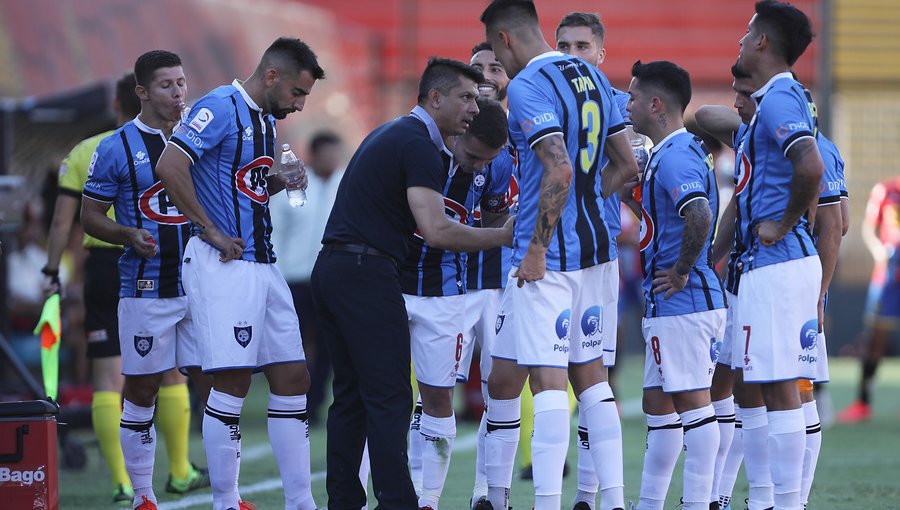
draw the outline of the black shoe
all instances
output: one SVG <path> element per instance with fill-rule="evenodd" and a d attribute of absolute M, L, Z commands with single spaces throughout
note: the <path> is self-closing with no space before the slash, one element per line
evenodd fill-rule
<path fill-rule="evenodd" d="M 715 502 L 710 502 L 709 509 L 710 510 L 720 510 L 720 507 L 718 502 L 717 501 Z"/>
<path fill-rule="evenodd" d="M 477 501 L 473 507 L 473 510 L 494 510 L 492 504 L 486 497 L 482 497 Z"/>
<path fill-rule="evenodd" d="M 583 501 L 580 501 L 574 505 L 572 510 L 591 510 L 591 508 L 589 504 Z"/>

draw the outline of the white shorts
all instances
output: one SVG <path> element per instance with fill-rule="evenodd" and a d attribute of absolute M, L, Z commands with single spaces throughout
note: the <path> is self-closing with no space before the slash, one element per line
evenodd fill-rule
<path fill-rule="evenodd" d="M 197 351 L 197 340 L 186 296 L 169 298 L 120 298 L 118 303 L 119 335 L 122 358 L 122 374 L 128 376 L 159 374 L 177 367 L 182 369 L 199 366 L 199 357 Z"/>
<path fill-rule="evenodd" d="M 734 327 L 734 318 L 737 307 L 737 297 L 729 292 L 725 291 L 726 302 L 728 307 L 726 313 L 724 332 L 721 345 L 718 350 L 717 363 L 734 368 L 733 352 L 734 352 L 733 346 L 739 343 L 735 336 Z"/>
<path fill-rule="evenodd" d="M 276 265 L 239 260 L 219 262 L 219 250 L 193 236 L 186 245 L 183 268 L 183 279 L 199 341 L 202 367 L 205 372 L 244 368 L 260 368 L 274 364 L 305 361 L 298 318 L 288 286 Z"/>
<path fill-rule="evenodd" d="M 456 382 L 464 345 L 465 295 L 433 297 L 425 297 L 404 294 L 409 322 L 412 358 L 417 382 L 428 386 L 444 388 L 453 388 Z"/>
<path fill-rule="evenodd" d="M 744 353 L 736 352 L 735 357 L 740 356 L 744 382 L 761 383 L 794 380 L 799 378 L 812 379 L 816 378 L 818 332 L 817 305 L 821 282 L 821 266 L 818 256 L 811 256 L 754 269 L 742 275 L 739 291 L 740 306 L 737 311 L 735 327 L 740 328 L 737 336 L 744 335 Z"/>
<path fill-rule="evenodd" d="M 469 291 L 465 297 L 465 327 L 463 333 L 463 351 L 457 376 L 457 382 L 467 382 L 476 342 L 480 348 L 480 372 L 482 382 L 486 382 L 491 369 L 491 358 L 490 354 L 496 335 L 496 323 L 499 304 L 503 291 L 502 287 L 497 289 L 485 289 Z"/>
<path fill-rule="evenodd" d="M 496 358 L 515 360 L 522 366 L 542 366 L 565 368 L 570 364 L 583 364 L 602 358 L 606 335 L 616 335 L 605 330 L 604 311 L 613 308 L 617 291 L 616 265 L 610 262 L 575 271 L 566 272 L 548 271 L 542 280 L 525 284 L 521 289 L 517 285 L 517 279 L 513 277 L 517 269 L 512 267 L 500 305 L 497 321 L 498 335 L 491 355 Z"/>
<path fill-rule="evenodd" d="M 709 389 L 718 355 L 717 347 L 724 335 L 726 312 L 725 308 L 682 315 L 648 318 L 642 319 L 642 326 L 646 347 L 644 378 L 644 389 L 661 388 L 664 392 L 670 393 Z"/>
<path fill-rule="evenodd" d="M 824 331 L 818 334 L 818 339 L 816 345 L 817 352 L 816 369 L 816 376 L 814 382 L 819 383 L 826 383 L 830 381 L 830 373 L 828 365 L 828 359 L 826 343 L 826 337 Z"/>

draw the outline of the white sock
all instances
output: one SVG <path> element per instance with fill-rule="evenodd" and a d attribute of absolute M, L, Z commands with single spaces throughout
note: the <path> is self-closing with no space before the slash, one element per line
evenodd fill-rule
<path fill-rule="evenodd" d="M 362 486 L 365 493 L 368 495 L 368 481 L 370 473 L 370 462 L 368 450 L 368 444 L 366 440 L 360 466 L 359 477 Z M 360 510 L 368 510 L 367 504 Z"/>
<path fill-rule="evenodd" d="M 772 477 L 774 485 L 774 501 L 776 508 L 787 510 L 803 510 L 800 495 L 804 455 L 806 442 L 805 433 L 805 422 L 803 410 L 799 408 L 790 410 L 768 412 L 769 434 L 768 442 Z"/>
<path fill-rule="evenodd" d="M 208 399 L 202 425 L 203 446 L 206 452 L 213 499 L 213 510 L 224 510 L 239 507 L 238 478 L 240 459 L 240 433 L 239 418 L 244 399 L 211 389 Z"/>
<path fill-rule="evenodd" d="M 145 497 L 153 503 L 157 502 L 152 486 L 152 482 L 156 445 L 156 432 L 153 423 L 153 418 L 155 406 L 145 407 L 138 406 L 125 399 L 123 403 L 119 435 L 125 466 L 134 490 L 134 507 L 139 506 Z"/>
<path fill-rule="evenodd" d="M 599 483 L 590 446 L 590 437 L 588 431 L 584 412 L 579 408 L 577 450 L 578 457 L 577 492 L 573 502 L 573 506 L 579 502 L 585 502 L 593 510 L 596 505 L 596 497 L 599 487 Z"/>
<path fill-rule="evenodd" d="M 517 447 L 520 435 L 521 398 L 507 400 L 490 399 L 487 411 L 488 417 L 486 427 L 487 433 L 485 439 L 485 466 L 488 485 L 488 498 L 495 510 L 506 509 L 508 505 L 508 498 L 514 466 Z"/>
<path fill-rule="evenodd" d="M 688 510 L 708 510 L 710 502 L 713 474 L 719 442 L 719 430 L 713 406 L 709 405 L 704 407 L 683 412 L 680 416 L 683 426 L 685 453 L 683 473 L 683 509 Z"/>
<path fill-rule="evenodd" d="M 712 402 L 718 424 L 720 439 L 715 461 L 713 481 L 710 496 L 710 502 L 718 501 L 719 493 L 719 484 L 724 466 L 735 431 L 735 420 L 736 420 L 734 399 L 731 394 L 727 398 Z"/>
<path fill-rule="evenodd" d="M 421 419 L 421 427 L 420 432 L 423 438 L 422 457 L 422 492 L 419 498 L 419 506 L 429 506 L 436 510 L 438 510 L 438 503 L 445 484 L 456 434 L 456 424 L 454 415 L 442 418 L 432 417 L 423 411 Z"/>
<path fill-rule="evenodd" d="M 742 425 L 743 436 L 744 465 L 749 487 L 749 493 L 748 510 L 763 510 L 774 506 L 774 499 L 772 479 L 770 468 L 768 444 L 769 436 L 767 411 L 765 406 L 742 409 L 743 419 Z"/>
<path fill-rule="evenodd" d="M 539 510 L 539 507 L 547 508 L 555 502 L 557 510 L 559 506 L 559 498 L 562 492 L 562 477 L 569 439 L 569 409 L 567 392 L 563 390 L 546 390 L 534 395 L 534 429 L 532 439 L 532 460 L 535 495 L 535 510 Z M 548 501 L 539 496 L 551 496 Z"/>
<path fill-rule="evenodd" d="M 743 411 L 739 406 L 735 406 L 735 412 L 736 416 L 734 434 L 722 470 L 719 481 L 717 498 L 721 509 L 730 503 L 739 470 L 743 460 L 743 432 L 742 415 Z"/>
<path fill-rule="evenodd" d="M 621 422 L 611 387 L 608 382 L 601 382 L 583 391 L 579 396 L 579 409 L 584 415 L 587 428 L 589 433 L 590 449 L 594 462 L 594 466 L 600 489 L 600 510 L 606 510 L 625 507 L 624 496 L 624 484 Z"/>
<path fill-rule="evenodd" d="M 417 400 L 411 420 L 410 427 L 408 454 L 411 478 L 416 493 L 421 495 L 422 489 L 422 459 L 423 439 L 420 432 L 422 412 L 423 407 L 420 395 Z"/>
<path fill-rule="evenodd" d="M 811 489 L 822 443 L 822 429 L 817 408 L 816 400 L 802 404 L 806 426 L 806 444 L 803 468 L 803 474 L 801 490 L 801 501 L 804 506 L 808 504 L 808 499 Z"/>
<path fill-rule="evenodd" d="M 665 415 L 646 415 L 648 428 L 645 453 L 642 471 L 639 506 L 639 510 L 662 510 L 674 468 L 683 447 L 683 430 L 679 415 L 675 412 Z"/>
<path fill-rule="evenodd" d="M 307 395 L 282 396 L 269 393 L 267 425 L 270 443 L 274 453 L 281 477 L 284 490 L 286 510 L 315 510 L 316 506 L 311 492 L 310 444 L 307 413 Z"/>
<path fill-rule="evenodd" d="M 473 503 L 482 497 L 487 495 L 488 486 L 485 462 L 485 441 L 487 430 L 487 410 L 485 406 L 485 410 L 481 417 L 477 434 L 476 443 L 476 467 L 472 501 Z"/>

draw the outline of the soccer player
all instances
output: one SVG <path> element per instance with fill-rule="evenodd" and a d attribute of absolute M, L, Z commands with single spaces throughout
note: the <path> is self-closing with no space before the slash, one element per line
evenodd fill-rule
<path fill-rule="evenodd" d="M 143 103 L 140 114 L 101 142 L 92 160 L 82 202 L 82 220 L 86 232 L 104 241 L 127 246 L 120 260 L 119 338 L 122 342 L 122 371 L 125 376 L 124 397 L 120 436 L 125 463 L 134 491 L 133 507 L 145 510 L 156 509 L 156 497 L 151 486 L 156 445 L 156 431 L 153 421 L 156 400 L 164 374 L 177 366 L 183 368 L 199 366 L 191 320 L 180 279 L 181 258 L 189 233 L 188 221 L 170 202 L 153 169 L 184 109 L 187 86 L 180 58 L 175 54 L 161 49 L 142 54 L 135 63 L 136 93 Z M 208 475 L 192 468 L 188 473 L 187 488 L 209 486 Z M 109 218 L 106 213 L 115 204 L 116 221 Z M 187 435 L 183 439 L 186 452 Z"/>
<path fill-rule="evenodd" d="M 447 175 L 441 154 L 447 138 L 464 134 L 479 111 L 476 102 L 481 73 L 463 63 L 447 59 L 431 59 L 419 82 L 418 104 L 409 116 L 401 117 L 376 129 L 364 140 L 349 163 L 323 237 L 323 247 L 313 271 L 312 281 L 317 313 L 334 362 L 333 403 L 329 410 L 326 484 L 331 508 L 359 508 L 365 505 L 365 493 L 357 477 L 364 445 L 367 439 L 374 490 L 380 506 L 387 508 L 418 508 L 418 503 L 408 470 L 406 437 L 413 402 L 410 381 L 410 330 L 397 267 L 408 255 L 407 237 L 416 230 L 432 248 L 454 251 L 476 251 L 511 243 L 511 220 L 501 228 L 474 228 L 448 219 L 442 194 Z"/>
<path fill-rule="evenodd" d="M 689 74 L 671 62 L 662 61 L 643 64 L 639 61 L 632 67 L 629 108 L 635 130 L 653 140 L 649 163 L 642 176 L 640 206 L 631 202 L 642 223 L 640 245 L 643 266 L 645 307 L 643 330 L 646 346 L 643 401 L 648 427 L 639 510 L 662 510 L 674 467 L 683 446 L 685 450 L 683 505 L 685 509 L 708 509 L 719 434 L 709 392 L 718 345 L 724 333 L 725 309 L 724 291 L 707 257 L 715 225 L 718 197 L 712 156 L 701 142 L 684 129 L 683 113 L 692 96 Z"/>
<path fill-rule="evenodd" d="M 605 463 L 595 467 L 590 450 L 590 440 L 585 419 L 585 413 L 579 411 L 578 438 L 578 491 L 575 497 L 574 510 L 592 510 L 596 505 L 597 490 L 623 485 L 623 472 L 621 448 L 621 423 L 617 420 L 608 422 L 603 432 L 609 435 L 596 443 L 611 450 L 598 453 Z M 605 28 L 597 14 L 584 12 L 572 12 L 562 18 L 556 30 L 556 47 L 558 51 L 578 57 L 598 67 L 605 61 Z M 613 193 L 604 203 L 605 217 L 609 232 L 611 264 L 615 266 L 613 274 L 615 288 L 619 289 L 619 248 L 617 239 L 621 232 L 621 202 L 618 193 Z M 610 341 L 604 343 L 602 379 L 609 382 L 608 368 L 615 365 L 618 323 L 618 292 L 616 292 L 612 303 L 602 311 L 603 329 Z M 611 92 L 626 125 L 626 133 L 630 139 L 643 138 L 633 132 L 630 115 L 627 111 L 628 94 L 613 87 Z"/>
<path fill-rule="evenodd" d="M 875 262 L 870 282 L 866 311 L 866 327 L 861 336 L 865 347 L 861 358 L 862 370 L 858 398 L 838 415 L 838 423 L 857 423 L 871 418 L 871 386 L 879 363 L 884 354 L 889 336 L 900 326 L 900 184 L 900 176 L 877 183 L 870 192 L 862 228 L 862 237 Z"/>
<path fill-rule="evenodd" d="M 487 457 L 498 462 L 488 466 L 488 508 L 506 509 L 519 426 L 519 397 L 527 375 L 534 395 L 535 420 L 532 442 L 536 509 L 559 508 L 563 467 L 569 438 L 567 374 L 586 414 L 589 431 L 618 418 L 611 391 L 601 375 L 603 361 L 602 308 L 610 304 L 617 289 L 611 287 L 613 267 L 609 262 L 609 238 L 601 202 L 638 171 L 624 132 L 624 123 L 613 100 L 608 79 L 592 65 L 552 50 L 543 37 L 533 2 L 498 0 L 489 5 L 482 15 L 488 41 L 512 79 L 509 90 L 511 140 L 520 155 L 520 200 L 515 232 L 513 264 L 501 302 L 497 322 L 498 335 L 491 355 L 494 359 L 489 382 Z M 603 496 L 604 508 L 625 508 L 622 487 L 616 487 Z M 604 153 L 609 157 L 609 165 L 600 173 Z"/>
<path fill-rule="evenodd" d="M 310 387 L 298 321 L 288 286 L 275 264 L 275 252 L 269 236 L 272 228 L 268 207 L 269 194 L 282 189 L 282 180 L 267 182 L 268 173 L 278 156 L 275 146 L 275 121 L 302 109 L 315 83 L 325 75 L 310 47 L 298 39 L 278 38 L 265 52 L 250 78 L 214 89 L 195 104 L 187 121 L 176 130 L 155 168 L 173 203 L 192 223 L 196 233 L 185 247 L 183 274 L 189 305 L 199 339 L 202 368 L 214 376 L 203 422 L 203 440 L 209 463 L 215 510 L 246 508 L 237 490 L 240 458 L 240 414 L 255 368 L 264 372 L 269 383 L 268 432 L 284 488 L 286 508 L 308 510 L 316 508 L 311 491 L 308 426 L 305 391 Z"/>
<path fill-rule="evenodd" d="M 466 254 L 432 247 L 418 234 L 408 236 L 409 252 L 400 266 L 400 282 L 409 319 L 412 357 L 422 405 L 419 435 L 422 442 L 419 507 L 437 510 L 449 465 L 457 429 L 452 406 L 453 391 L 462 357 L 466 306 Z M 442 193 L 447 216 L 452 220 L 471 226 L 476 206 L 480 206 L 482 223 L 486 226 L 502 225 L 509 213 L 508 192 L 512 166 L 492 165 L 507 142 L 507 126 L 506 113 L 500 104 L 494 100 L 478 99 L 479 112 L 473 119 L 465 134 L 446 139 L 447 146 L 442 155 L 446 170 Z"/>
<path fill-rule="evenodd" d="M 825 167 L 815 139 L 815 120 L 802 86 L 791 77 L 790 69 L 812 40 L 809 18 L 795 7 L 775 1 L 757 2 L 746 33 L 741 41 L 737 67 L 751 76 L 757 110 L 749 126 L 745 145 L 750 165 L 743 169 L 747 183 L 736 193 L 741 239 L 747 240 L 747 249 L 738 263 L 742 272 L 735 323 L 744 334 L 743 342 L 736 342 L 734 356 L 742 355 L 739 368 L 743 384 L 759 385 L 766 406 L 748 416 L 749 409 L 744 409 L 743 428 L 746 460 L 767 450 L 774 489 L 773 506 L 778 509 L 801 509 L 801 484 L 805 445 L 805 422 L 796 379 L 815 379 L 818 324 L 816 307 L 822 283 L 822 269 L 805 212 L 814 208 Z M 760 449 L 747 439 L 752 420 L 754 429 L 768 431 Z"/>
<path fill-rule="evenodd" d="M 101 452 L 113 478 L 113 501 L 127 505 L 134 501 L 134 495 L 124 461 L 119 435 L 122 410 L 122 390 L 123 380 L 120 354 L 119 329 L 116 310 L 119 298 L 119 279 L 117 263 L 122 254 L 122 245 L 110 244 L 85 233 L 84 244 L 89 251 L 85 265 L 85 325 L 88 342 L 87 354 L 92 360 L 93 385 L 92 420 Z M 185 378 L 174 369 L 164 374 L 157 401 L 157 421 L 165 440 L 169 461 L 169 482 L 166 487 L 168 492 L 182 493 L 204 486 L 205 470 L 193 467 L 188 458 L 188 442 L 190 422 L 190 402 Z M 109 131 L 85 140 L 73 149 L 61 166 L 59 180 L 60 191 L 48 238 L 48 261 L 43 271 L 48 278 L 47 292 L 59 292 L 58 269 L 62 253 L 78 210 L 92 157 L 100 142 L 114 132 Z M 117 82 L 114 108 L 119 126 L 134 118 L 141 112 L 141 99 L 135 94 L 136 84 L 134 75 L 130 73 Z M 204 385 L 195 377 L 195 383 L 198 388 Z M 110 219 L 115 216 L 110 208 Z"/>
<path fill-rule="evenodd" d="M 464 336 L 464 349 L 457 380 L 467 381 L 475 344 L 480 348 L 479 363 L 482 395 L 485 406 L 489 400 L 487 382 L 491 364 L 490 352 L 496 335 L 495 328 L 499 302 L 510 266 L 511 250 L 505 246 L 467 254 L 466 305 Z M 507 90 L 510 79 L 488 43 L 483 42 L 473 47 L 470 65 L 484 74 L 484 82 L 479 85 L 479 98 L 495 99 L 507 110 Z M 487 429 L 487 413 L 483 412 L 480 420 L 476 448 L 476 470 L 471 507 L 475 506 L 479 500 L 486 499 L 487 491 L 486 459 L 484 445 Z M 511 205 L 516 203 L 518 196 L 518 183 L 516 179 L 517 158 L 511 145 L 507 145 L 490 164 L 492 171 L 496 168 L 507 168 L 510 175 L 507 202 Z M 481 208 L 477 206 L 473 216 L 475 226 L 482 226 Z"/>

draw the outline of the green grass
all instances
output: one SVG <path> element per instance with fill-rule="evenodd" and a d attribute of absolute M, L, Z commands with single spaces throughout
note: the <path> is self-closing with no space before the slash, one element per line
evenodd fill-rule
<path fill-rule="evenodd" d="M 823 447 L 809 509 L 900 509 L 900 441 L 897 437 L 900 426 L 900 360 L 890 360 L 880 367 L 874 392 L 875 418 L 867 423 L 854 426 L 833 426 L 825 431 Z M 284 508 L 275 460 L 267 446 L 265 423 L 266 388 L 264 379 L 256 379 L 242 416 L 242 431 L 244 459 L 241 470 L 241 485 L 245 499 L 255 502 L 261 510 Z M 60 473 L 60 500 L 62 509 L 87 509 L 110 508 L 111 489 L 107 471 L 103 465 L 96 447 L 88 448 L 89 466 L 81 472 L 66 471 Z M 441 508 L 454 510 L 467 508 L 474 476 L 475 453 L 471 436 L 476 432 L 473 424 L 466 423 L 459 426 L 458 442 L 462 448 L 455 449 Z M 623 419 L 626 499 L 637 500 L 646 429 L 642 414 Z M 836 359 L 831 362 L 832 382 L 829 386 L 835 410 L 840 410 L 853 399 L 859 372 L 858 362 L 850 359 Z M 155 483 L 162 508 L 211 508 L 209 501 L 200 501 L 209 491 L 181 498 L 163 492 L 167 472 L 165 452 L 159 447 Z M 323 508 L 327 502 L 324 485 L 325 427 L 311 430 L 313 485 L 316 501 Z M 631 408 L 639 397 L 642 361 L 636 357 L 625 360 L 619 377 L 617 397 Z M 531 508 L 533 486 L 516 478 L 513 483 L 511 505 L 518 509 Z M 570 475 L 564 482 L 563 504 L 566 509 L 575 492 L 576 451 L 574 447 L 569 450 Z M 666 508 L 675 508 L 681 494 L 680 465 L 676 469 Z M 192 458 L 205 465 L 199 434 L 194 433 L 191 444 Z M 741 472 L 734 494 L 734 501 L 742 501 L 747 493 L 747 484 Z M 260 491 L 248 495 L 246 489 L 253 487 Z M 375 507 L 374 500 L 370 500 L 370 509 Z M 185 505 L 191 501 L 197 501 L 196 505 Z"/>

